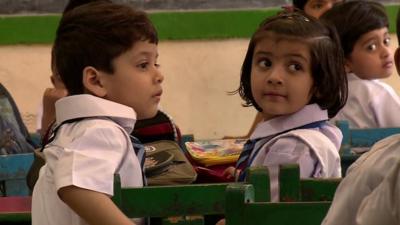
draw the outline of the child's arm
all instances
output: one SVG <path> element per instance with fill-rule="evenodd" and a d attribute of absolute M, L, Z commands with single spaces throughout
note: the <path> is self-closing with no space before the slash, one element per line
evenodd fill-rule
<path fill-rule="evenodd" d="M 400 208 L 400 165 L 399 160 L 392 162 L 391 169 L 387 171 L 387 175 L 379 185 L 367 196 L 363 199 L 357 212 L 356 221 L 357 219 L 357 224 L 369 225 L 376 224 L 399 224 Z M 373 174 L 364 174 L 364 176 L 370 175 L 374 175 Z M 366 170 L 367 172 L 371 172 L 373 170 Z"/>
<path fill-rule="evenodd" d="M 125 216 L 106 194 L 101 193 L 81 188 L 74 186 L 68 186 L 60 189 L 58 192 L 59 197 L 73 210 L 89 224 L 92 225 L 135 225 L 129 218 Z"/>

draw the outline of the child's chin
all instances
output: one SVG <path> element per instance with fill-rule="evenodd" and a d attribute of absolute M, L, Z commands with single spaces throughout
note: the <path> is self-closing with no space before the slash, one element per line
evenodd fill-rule
<path fill-rule="evenodd" d="M 154 110 L 153 110 L 141 113 L 137 113 L 137 118 L 138 120 L 149 119 L 155 117 L 157 113 L 158 109 Z"/>

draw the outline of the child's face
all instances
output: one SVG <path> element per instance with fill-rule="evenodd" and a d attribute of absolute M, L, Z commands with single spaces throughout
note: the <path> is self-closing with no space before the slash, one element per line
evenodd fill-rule
<path fill-rule="evenodd" d="M 324 13 L 330 9 L 336 4 L 343 1 L 344 0 L 309 0 L 304 6 L 304 12 L 308 15 L 318 18 Z"/>
<path fill-rule="evenodd" d="M 377 29 L 364 34 L 357 40 L 351 53 L 346 59 L 346 68 L 347 72 L 351 72 L 355 74 L 362 79 L 376 79 L 385 78 L 391 75 L 393 71 L 393 57 L 392 52 L 390 48 L 390 38 L 387 27 L 379 29 Z"/>
<path fill-rule="evenodd" d="M 266 37 L 259 41 L 255 46 L 252 64 L 251 83 L 252 94 L 256 103 L 261 108 L 265 121 L 278 116 L 290 114 L 298 111 L 309 103 L 312 96 L 311 91 L 313 84 L 313 79 L 311 73 L 311 59 L 308 45 L 298 40 L 293 40 L 281 39 L 273 33 L 268 33 Z"/>
<path fill-rule="evenodd" d="M 162 92 L 161 84 L 163 80 L 163 77 L 159 70 L 157 62 L 158 54 L 157 45 L 146 41 L 137 41 L 131 49 L 121 55 L 113 60 L 114 72 L 113 74 L 107 74 L 102 71 L 104 80 L 103 84 L 105 89 L 107 90 L 106 99 L 131 107 L 136 111 L 138 119 L 150 118 L 156 115 Z"/>

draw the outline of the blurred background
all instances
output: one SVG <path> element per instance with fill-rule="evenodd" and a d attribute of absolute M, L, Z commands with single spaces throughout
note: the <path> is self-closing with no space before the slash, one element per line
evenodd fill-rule
<path fill-rule="evenodd" d="M 259 0 L 119 0 L 119 2 L 127 3 L 146 10 L 157 27 L 160 37 L 159 49 L 161 70 L 165 77 L 161 108 L 171 115 L 180 128 L 183 134 L 194 134 L 196 139 L 214 139 L 229 135 L 243 135 L 247 133 L 254 119 L 256 112 L 254 108 L 245 108 L 241 106 L 242 101 L 238 95 L 231 95 L 227 93 L 238 88 L 240 69 L 248 44 L 249 38 L 261 20 L 268 16 L 276 14 L 282 6 L 292 1 L 267 0 L 263 1 Z M 43 92 L 46 87 L 50 87 L 50 49 L 61 12 L 68 0 L 0 0 L 0 81 L 11 93 L 16 101 L 25 122 L 31 132 L 36 131 L 36 118 Z M 399 0 L 379 1 L 384 3 L 392 22 L 400 5 Z M 400 95 L 400 82 L 398 74 L 394 74 L 384 81 L 391 85 Z M 398 42 L 394 34 L 394 21 L 390 28 L 392 35 L 391 47 L 395 51 Z"/>

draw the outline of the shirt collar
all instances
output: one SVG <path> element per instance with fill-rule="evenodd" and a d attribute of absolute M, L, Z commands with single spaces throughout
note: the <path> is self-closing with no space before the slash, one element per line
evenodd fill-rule
<path fill-rule="evenodd" d="M 359 78 L 356 74 L 352 73 L 348 73 L 347 76 L 348 81 L 355 80 L 361 80 L 361 78 Z"/>
<path fill-rule="evenodd" d="M 262 122 L 258 124 L 254 132 L 250 137 L 251 140 L 263 138 L 281 133 L 288 130 L 318 121 L 324 120 L 328 120 L 328 114 L 327 110 L 322 110 L 318 104 L 311 104 L 307 105 L 297 112 L 293 113 L 293 114 L 276 117 L 267 121 Z"/>
<path fill-rule="evenodd" d="M 55 105 L 56 109 L 56 119 L 57 125 L 67 120 L 88 117 L 107 117 L 114 121 L 122 127 L 129 133 L 133 132 L 133 128 L 136 121 L 136 114 L 134 110 L 130 107 L 114 102 L 88 94 L 84 94 L 80 95 L 76 95 L 64 97 L 57 101 Z"/>

